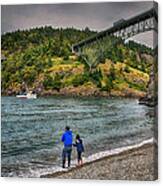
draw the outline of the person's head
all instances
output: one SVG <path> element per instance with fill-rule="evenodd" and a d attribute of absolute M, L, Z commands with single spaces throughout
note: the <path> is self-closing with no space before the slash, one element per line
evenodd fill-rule
<path fill-rule="evenodd" d="M 69 131 L 70 129 L 69 125 L 68 127 L 67 125 L 65 128 L 66 131 Z"/>
<path fill-rule="evenodd" d="M 80 140 L 80 135 L 78 133 L 76 136 L 77 141 L 79 138 Z"/>

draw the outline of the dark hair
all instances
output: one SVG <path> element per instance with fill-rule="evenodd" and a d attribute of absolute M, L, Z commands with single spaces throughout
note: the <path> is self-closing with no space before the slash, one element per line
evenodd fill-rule
<path fill-rule="evenodd" d="M 80 139 L 80 135 L 78 133 L 76 136 L 76 139 Z"/>
<path fill-rule="evenodd" d="M 66 130 L 70 130 L 70 127 L 68 126 L 65 127 Z"/>

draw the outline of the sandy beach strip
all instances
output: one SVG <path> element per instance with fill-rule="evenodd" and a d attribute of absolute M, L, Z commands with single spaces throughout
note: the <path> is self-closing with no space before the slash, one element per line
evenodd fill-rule
<path fill-rule="evenodd" d="M 85 163 L 82 167 L 75 167 L 67 171 L 57 172 L 52 174 L 48 174 L 40 177 L 49 178 L 71 179 L 91 179 L 112 180 L 139 180 L 150 181 L 158 179 L 158 174 L 157 169 L 158 171 L 157 160 L 157 145 L 155 144 L 145 144 L 140 147 L 139 147 L 133 149 L 129 149 L 118 154 L 109 155 L 109 156 L 89 162 Z"/>

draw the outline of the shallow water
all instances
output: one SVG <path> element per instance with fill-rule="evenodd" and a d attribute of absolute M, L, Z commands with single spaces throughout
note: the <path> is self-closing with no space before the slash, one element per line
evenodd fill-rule
<path fill-rule="evenodd" d="M 100 98 L 65 98 L 61 97 L 39 98 L 35 100 L 23 100 L 13 97 L 2 97 L 1 118 L 2 116 L 1 126 L 2 156 L 2 176 L 20 176 L 31 177 L 36 175 L 36 172 L 45 174 L 47 170 L 53 169 L 56 165 L 60 166 L 61 159 L 62 145 L 60 139 L 66 125 L 70 126 L 75 136 L 76 133 L 80 133 L 83 139 L 85 147 L 85 156 L 87 156 L 102 151 L 139 143 L 142 141 L 153 137 L 154 119 L 151 113 L 154 109 L 141 105 L 139 105 L 136 99 Z M 75 148 L 72 156 L 75 158 Z"/>

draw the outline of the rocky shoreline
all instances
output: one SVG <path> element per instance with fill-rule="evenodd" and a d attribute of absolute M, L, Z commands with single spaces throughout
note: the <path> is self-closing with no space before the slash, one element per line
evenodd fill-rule
<path fill-rule="evenodd" d="M 155 144 L 146 144 L 141 147 L 123 152 L 119 154 L 106 157 L 99 159 L 95 161 L 84 164 L 82 167 L 76 167 L 69 170 L 65 172 L 55 172 L 57 173 L 41 176 L 44 178 L 49 178 L 70 179 L 91 179 L 112 180 L 133 180 L 152 181 L 158 179 L 157 164 L 157 145 Z"/>
<path fill-rule="evenodd" d="M 141 91 L 139 91 L 129 88 L 122 91 L 114 90 L 109 91 L 111 92 L 105 91 L 100 91 L 98 88 L 94 87 L 86 87 L 82 86 L 80 87 L 66 87 L 62 89 L 58 90 L 60 91 L 54 90 L 47 90 L 35 91 L 39 97 L 56 96 L 65 96 L 70 97 L 68 96 L 75 97 L 116 97 L 133 98 L 143 98 L 146 94 L 145 92 Z M 12 91 L 2 91 L 2 96 L 16 96 L 20 92 Z"/>

